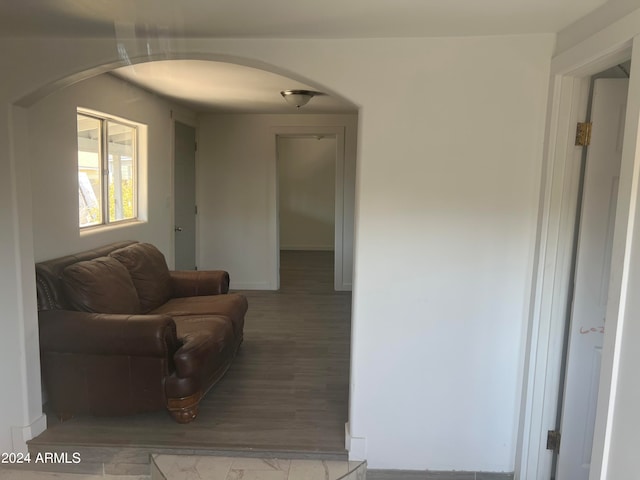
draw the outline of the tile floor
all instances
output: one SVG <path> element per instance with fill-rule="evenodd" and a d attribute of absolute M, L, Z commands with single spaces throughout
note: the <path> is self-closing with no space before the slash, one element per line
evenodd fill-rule
<path fill-rule="evenodd" d="M 167 455 L 154 455 L 151 472 L 152 480 L 197 480 L 201 479 L 214 480 L 337 480 L 345 478 L 351 478 L 358 480 L 365 478 L 363 474 L 359 476 L 355 471 L 355 476 L 347 477 L 347 473 L 357 470 L 361 462 L 311 460 L 290 459 L 292 460 L 276 459 L 244 458 Z M 365 467 L 358 470 L 364 471 Z"/>
<path fill-rule="evenodd" d="M 131 476 L 109 475 L 75 474 L 67 473 L 58 473 L 28 470 L 4 469 L 0 468 L 0 479 L 3 480 L 150 480 L 150 476 Z"/>
<path fill-rule="evenodd" d="M 513 480 L 513 473 L 449 472 L 374 470 L 367 472 L 366 463 L 341 461 L 295 460 L 217 457 L 208 456 L 166 455 L 153 455 L 151 467 L 151 475 L 135 476 L 121 476 L 59 473 L 25 470 L 9 470 L 0 468 L 0 480 L 254 480 L 364 480 L 368 478 L 374 480 Z"/>
<path fill-rule="evenodd" d="M 245 457 L 229 457 L 182 455 L 153 455 L 150 476 L 122 476 L 61 473 L 27 470 L 0 469 L 0 480 L 365 480 L 366 464 L 361 462 L 308 460 L 300 459 L 265 459 Z"/>

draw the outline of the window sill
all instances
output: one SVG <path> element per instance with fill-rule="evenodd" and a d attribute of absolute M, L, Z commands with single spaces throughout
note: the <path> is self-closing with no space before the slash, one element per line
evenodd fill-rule
<path fill-rule="evenodd" d="M 120 229 L 133 227 L 144 224 L 148 222 L 137 219 L 132 220 L 128 220 L 104 225 L 97 225 L 88 227 L 84 227 L 80 228 L 80 237 L 89 236 L 95 234 L 107 232 Z"/>

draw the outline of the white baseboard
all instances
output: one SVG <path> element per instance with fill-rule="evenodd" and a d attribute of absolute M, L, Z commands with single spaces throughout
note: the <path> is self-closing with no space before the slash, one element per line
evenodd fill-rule
<path fill-rule="evenodd" d="M 332 245 L 326 246 L 314 245 L 308 246 L 310 245 L 303 246 L 297 245 L 299 246 L 289 246 L 281 245 L 280 248 L 281 251 L 334 251 L 334 246 Z"/>
<path fill-rule="evenodd" d="M 349 461 L 366 461 L 366 438 L 362 437 L 354 437 L 351 435 L 349 423 L 347 422 L 345 425 L 345 446 L 349 453 Z"/>
<path fill-rule="evenodd" d="M 349 450 L 351 439 L 349 422 L 346 422 L 345 425 L 345 450 Z"/>
<path fill-rule="evenodd" d="M 275 290 L 268 282 L 240 282 L 232 281 L 230 285 L 230 290 Z"/>
<path fill-rule="evenodd" d="M 47 426 L 47 422 L 46 415 L 42 414 L 28 426 L 20 427 L 11 426 L 11 430 L 13 451 L 17 453 L 18 452 L 27 453 L 27 441 L 28 441 L 36 437 L 45 431 Z"/>

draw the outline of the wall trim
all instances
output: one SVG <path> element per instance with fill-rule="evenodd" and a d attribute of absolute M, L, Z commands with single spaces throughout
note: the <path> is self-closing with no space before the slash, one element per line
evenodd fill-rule
<path fill-rule="evenodd" d="M 41 414 L 37 419 L 28 426 L 20 427 L 12 426 L 11 430 L 13 451 L 27 453 L 27 442 L 36 437 L 45 431 L 47 426 L 47 419 L 45 414 Z"/>
<path fill-rule="evenodd" d="M 274 290 L 268 282 L 243 282 L 231 281 L 230 290 Z"/>
<path fill-rule="evenodd" d="M 295 246 L 289 245 L 280 245 L 280 251 L 334 251 L 334 246 L 332 245 L 326 246 L 328 245 L 299 245 Z"/>
<path fill-rule="evenodd" d="M 367 469 L 367 479 L 372 480 L 423 480 L 427 479 L 450 480 L 474 479 L 479 480 L 511 480 L 515 477 L 513 473 L 493 472 L 458 471 L 406 470 L 391 470 Z"/>
<path fill-rule="evenodd" d="M 345 447 L 349 453 L 349 461 L 366 461 L 366 438 L 362 437 L 355 437 L 351 436 L 350 429 L 350 425 L 348 421 L 345 425 Z"/>
<path fill-rule="evenodd" d="M 529 318 L 527 347 L 523 386 L 523 396 L 516 460 L 518 476 L 521 480 L 550 478 L 552 464 L 552 455 L 546 448 L 546 432 L 556 427 L 563 345 L 563 333 L 565 327 L 572 257 L 582 149 L 576 149 L 573 143 L 576 122 L 585 120 L 589 81 L 581 79 L 553 77 L 550 95 L 547 128 L 549 136 L 542 175 L 536 258 Z M 557 102 L 558 106 L 552 109 L 551 105 Z M 585 108 L 576 108 L 579 103 Z M 566 96 L 560 104 L 561 96 Z"/>

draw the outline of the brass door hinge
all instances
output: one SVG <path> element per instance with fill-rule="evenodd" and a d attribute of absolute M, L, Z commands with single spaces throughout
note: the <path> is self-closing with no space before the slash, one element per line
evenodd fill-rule
<path fill-rule="evenodd" d="M 575 146 L 587 146 L 590 144 L 592 128 L 592 122 L 583 122 L 577 124 L 575 142 Z"/>
<path fill-rule="evenodd" d="M 555 430 L 551 431 L 548 431 L 547 440 L 547 444 L 546 446 L 547 450 L 551 450 L 557 453 L 559 452 L 560 446 L 561 436 L 560 432 Z"/>

